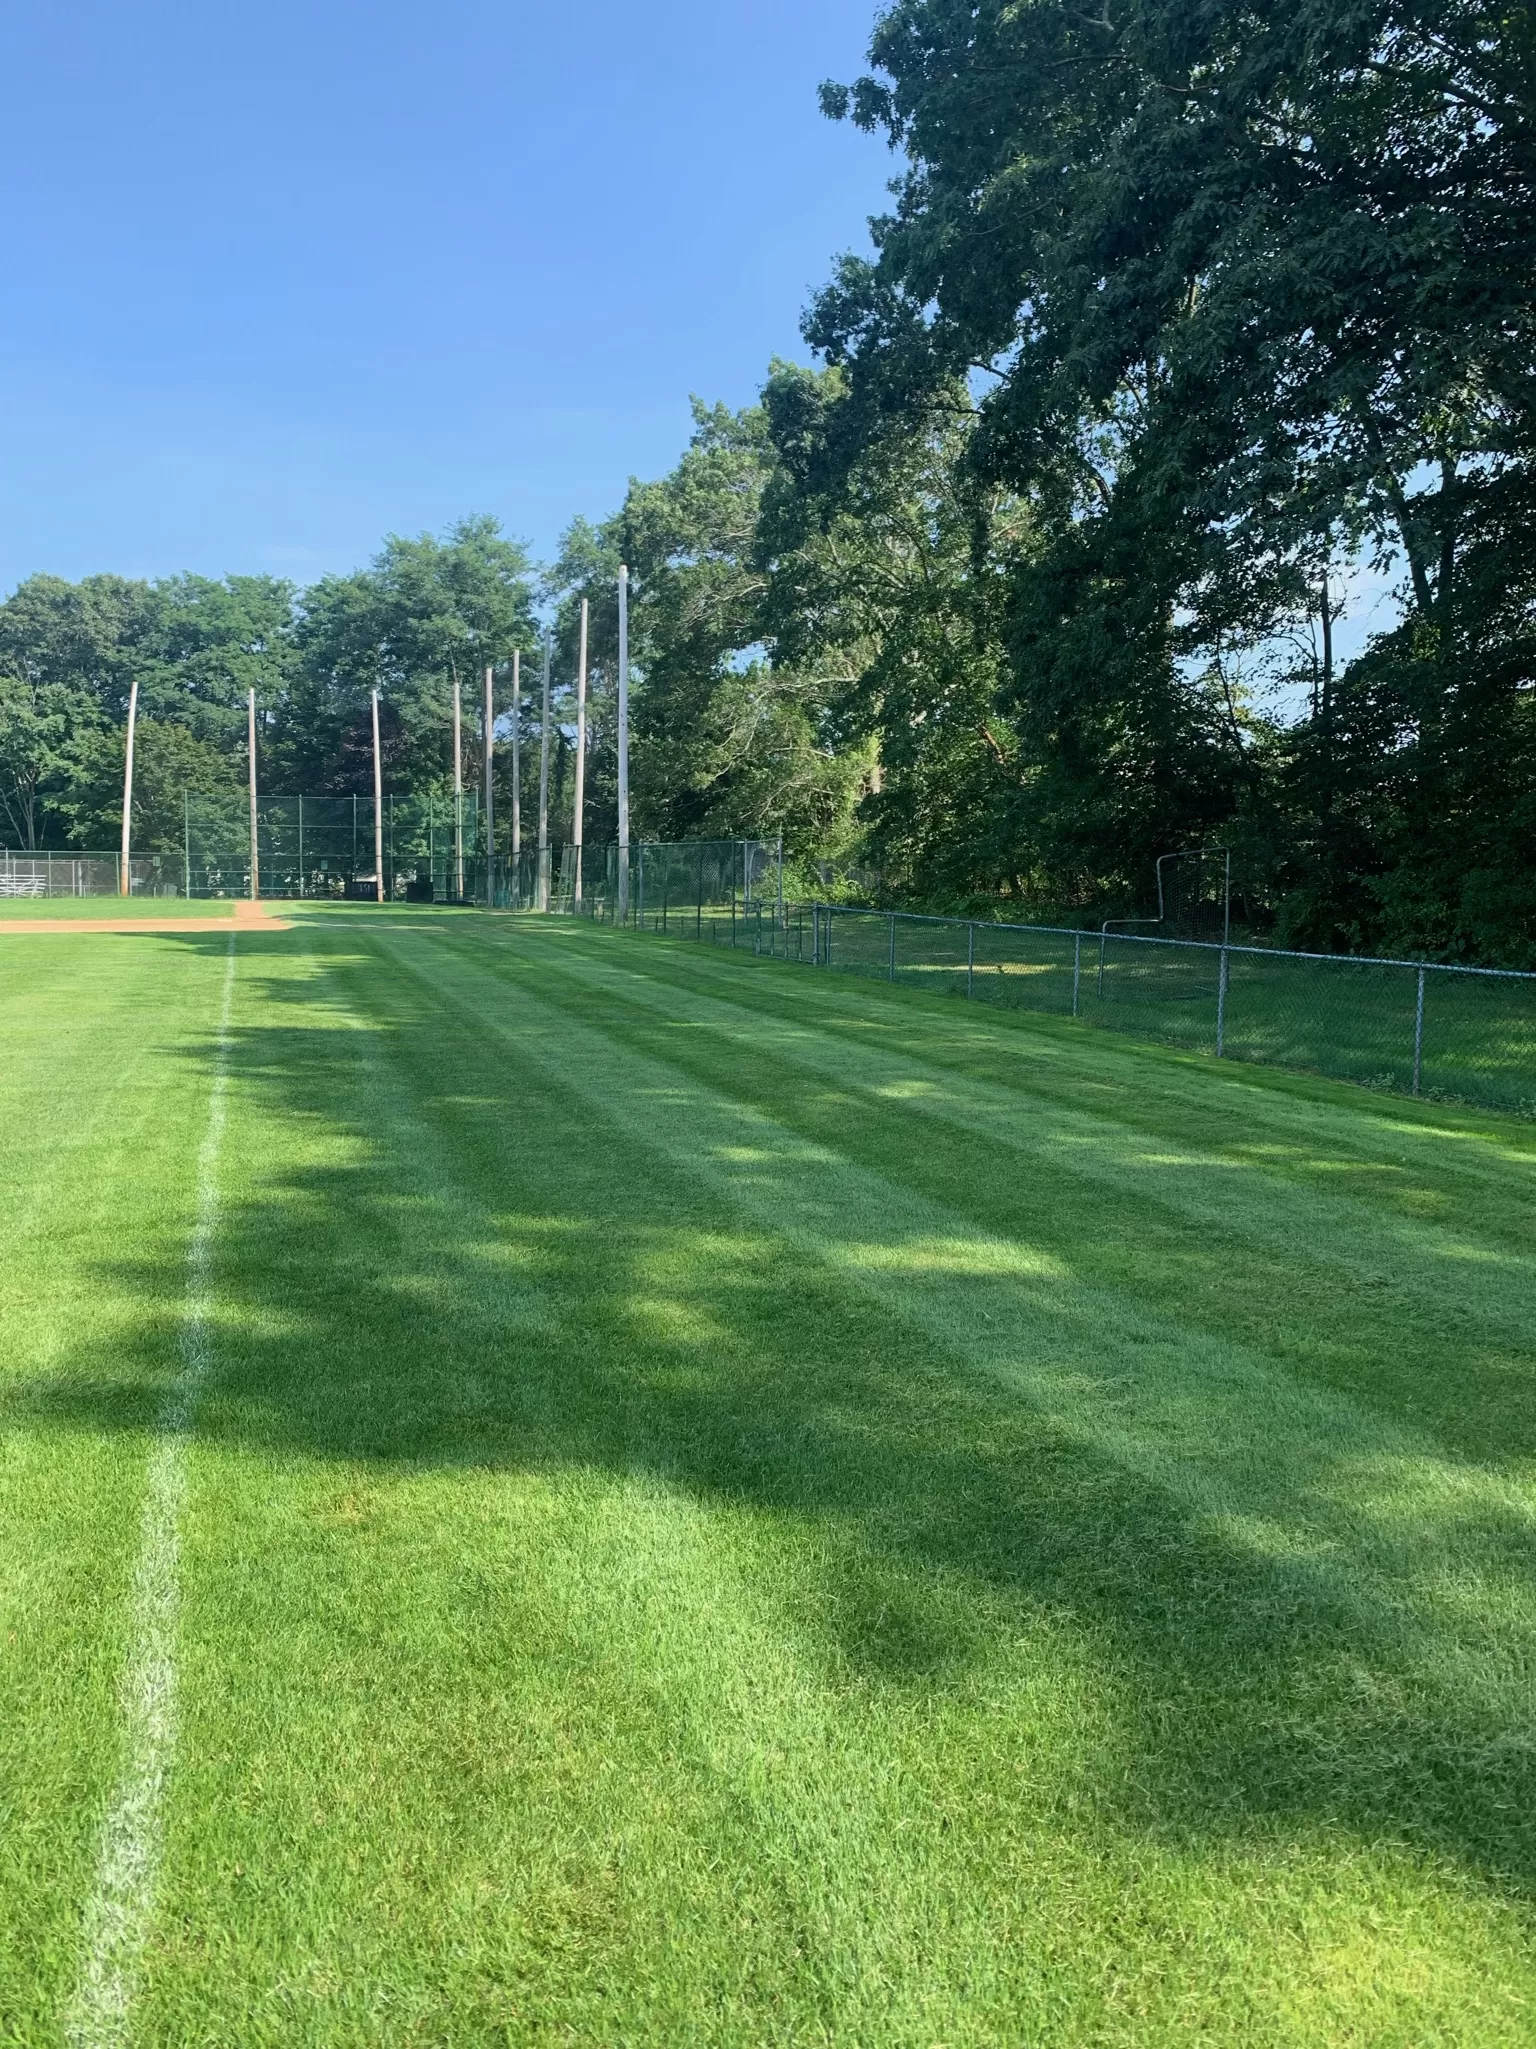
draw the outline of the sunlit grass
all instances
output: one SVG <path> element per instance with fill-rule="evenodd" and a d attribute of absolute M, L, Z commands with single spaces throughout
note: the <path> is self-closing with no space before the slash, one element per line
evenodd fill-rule
<path fill-rule="evenodd" d="M 10 921 L 53 920 L 104 920 L 120 918 L 149 919 L 203 918 L 234 915 L 233 899 L 197 899 L 136 895 L 125 898 L 116 896 L 60 896 L 16 897 L 0 895 L 0 924 Z"/>
<path fill-rule="evenodd" d="M 1531 1330 L 1536 1329 L 1536 1134 L 1518 1124 L 1387 1100 L 771 962 L 542 922 L 362 911 L 241 937 L 210 1383 L 201 1406 L 186 1538 L 181 1721 L 157 1923 L 135 2032 L 145 2042 L 1507 2043 L 1532 2036 L 1536 1606 Z M 6 1227 L 5 1487 L 0 1496 L 0 2041 L 55 2042 L 115 1739 L 113 1689 L 145 1452 L 170 1374 L 223 939 L 16 942 L 5 956 L 3 1108 L 19 1202 Z"/>

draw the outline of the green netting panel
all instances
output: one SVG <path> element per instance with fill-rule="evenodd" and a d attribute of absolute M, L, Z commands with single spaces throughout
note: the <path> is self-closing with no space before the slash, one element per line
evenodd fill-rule
<path fill-rule="evenodd" d="M 1452 972 L 1429 972 L 1425 978 L 1421 1094 L 1484 1103 L 1536 1117 L 1536 976 L 1513 977 Z"/>
<path fill-rule="evenodd" d="M 891 919 L 884 913 L 839 909 L 834 913 L 824 910 L 825 928 L 822 943 L 823 964 L 838 970 L 889 979 Z"/>
<path fill-rule="evenodd" d="M 753 945 L 759 914 L 778 915 L 780 855 L 775 842 L 737 840 L 673 843 L 635 842 L 626 852 L 615 846 L 552 848 L 542 860 L 537 850 L 525 851 L 510 870 L 505 902 L 508 908 L 588 917 L 674 937 L 732 943 Z"/>

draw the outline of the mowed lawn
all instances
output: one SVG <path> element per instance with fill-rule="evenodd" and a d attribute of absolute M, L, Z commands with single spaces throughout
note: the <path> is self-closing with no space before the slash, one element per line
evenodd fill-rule
<path fill-rule="evenodd" d="M 163 1778 L 138 1842 L 156 1883 L 126 2012 L 93 2039 L 150 2044 L 1439 2044 L 1536 2042 L 1532 1898 L 1536 1875 L 1536 1127 L 1316 1083 L 726 951 L 535 920 L 363 908 L 299 913 L 288 932 L 0 936 L 0 1320 L 0 2043 L 59 2044 L 78 2002 L 104 1822 L 126 1770 L 123 1691 L 142 1621 L 141 1513 L 187 1354 L 189 1260 L 228 952 L 236 954 L 202 1383 L 187 1441 Z"/>
<path fill-rule="evenodd" d="M 183 918 L 198 920 L 235 914 L 235 900 L 231 898 L 204 899 L 134 895 L 128 898 L 91 896 L 0 897 L 0 927 L 19 921 L 52 921 L 62 919 L 93 921 L 122 918 L 157 920 Z"/>

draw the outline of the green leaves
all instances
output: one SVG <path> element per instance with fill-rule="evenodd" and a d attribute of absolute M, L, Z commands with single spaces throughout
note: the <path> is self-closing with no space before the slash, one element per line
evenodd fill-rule
<path fill-rule="evenodd" d="M 1002 692 L 1039 785 L 1062 793 L 1042 851 L 1059 872 L 1073 847 L 1126 888 L 1157 846 L 1218 829 L 1293 848 L 1268 876 L 1269 901 L 1301 895 L 1306 864 L 1335 864 L 1325 897 L 1373 892 L 1356 931 L 1454 950 L 1475 945 L 1452 884 L 1439 888 L 1442 917 L 1403 925 L 1372 878 L 1458 808 L 1427 736 L 1456 725 L 1460 759 L 1529 758 L 1536 554 L 1531 545 L 1536 146 L 1531 136 L 1532 15 L 1459 0 L 1108 2 L 1094 13 L 1061 0 L 896 0 L 874 31 L 875 77 L 821 92 L 826 112 L 884 132 L 908 163 L 870 260 L 844 258 L 807 316 L 806 335 L 846 372 L 844 477 L 893 433 L 939 415 L 963 379 L 979 415 L 962 470 L 1028 503 L 1037 545 L 1009 567 Z M 1318 620 L 1321 588 L 1355 563 L 1402 575 L 1401 601 L 1440 651 L 1427 669 L 1414 632 L 1386 636 L 1371 659 L 1371 715 L 1346 724 L 1336 675 L 1301 729 L 1279 734 L 1230 683 L 1235 669 L 1279 672 L 1287 640 Z M 1342 779 L 1370 795 L 1371 821 L 1343 852 L 1336 810 Z M 1536 944 L 1536 901 L 1496 943 Z M 1470 671 L 1481 675 L 1475 729 L 1455 709 Z M 1522 844 L 1493 865 L 1528 872 L 1536 847 Z"/>
<path fill-rule="evenodd" d="M 351 790 L 371 775 L 370 692 L 379 686 L 385 709 L 380 726 L 387 783 L 420 791 L 451 786 L 451 699 L 455 677 L 460 683 L 466 722 L 476 717 L 483 666 L 507 664 L 516 646 L 529 651 L 539 635 L 532 611 L 531 567 L 525 549 L 504 537 L 493 519 L 461 520 L 446 536 L 390 537 L 367 571 L 325 579 L 305 593 L 295 633 L 299 662 L 292 695 L 282 708 L 274 755 L 289 789 Z"/>
<path fill-rule="evenodd" d="M 622 559 L 632 570 L 631 644 L 635 675 L 632 749 L 637 831 L 659 839 L 783 835 L 793 851 L 824 847 L 846 836 L 860 768 L 839 756 L 825 731 L 826 693 L 802 664 L 777 658 L 768 600 L 773 578 L 760 544 L 763 499 L 778 466 L 764 407 L 736 411 L 693 401 L 694 434 L 672 473 L 652 483 L 632 482 L 622 510 L 600 530 L 578 523 L 570 531 L 555 579 L 560 605 L 562 662 L 569 668 L 576 603 L 582 594 L 592 600 L 593 658 L 605 686 L 610 673 L 614 574 Z M 593 782 L 599 808 L 611 792 L 610 725 L 603 723 Z M 597 700 L 600 722 L 607 707 L 601 690 Z"/>
<path fill-rule="evenodd" d="M 450 698 L 455 670 L 464 684 L 468 733 L 478 712 L 481 669 L 536 641 L 529 559 L 490 519 L 470 519 L 441 537 L 391 538 L 368 571 L 324 579 L 301 597 L 277 578 L 180 576 L 152 584 L 103 575 L 72 584 L 44 575 L 27 580 L 0 608 L 0 826 L 11 841 L 27 846 L 66 835 L 75 845 L 112 846 L 120 832 L 124 729 L 130 682 L 140 683 L 134 839 L 145 848 L 179 845 L 183 790 L 208 794 L 244 786 L 248 691 L 258 693 L 260 776 L 266 788 L 348 790 L 371 782 L 370 691 L 383 686 L 386 780 L 422 791 L 451 781 Z"/>

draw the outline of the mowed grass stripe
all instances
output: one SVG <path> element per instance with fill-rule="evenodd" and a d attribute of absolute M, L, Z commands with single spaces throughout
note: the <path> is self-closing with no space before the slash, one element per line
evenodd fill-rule
<path fill-rule="evenodd" d="M 1372 1782 L 1381 1778 L 1385 1759 L 1403 1736 L 1403 1727 L 1376 1727 L 1357 1731 L 1359 1703 L 1352 1703 L 1347 1696 L 1332 1702 L 1307 1696 L 1307 1688 L 1303 1688 L 1303 1698 L 1282 1699 L 1278 1705 L 1279 1712 L 1268 1715 L 1268 1728 L 1260 1716 L 1260 1742 L 1256 1743 L 1265 1769 L 1257 1775 L 1257 1785 L 1249 1785 L 1249 1800 L 1255 1795 L 1265 1795 L 1259 1805 L 1268 1805 L 1280 1787 L 1276 1787 L 1276 1778 L 1283 1785 L 1287 1774 L 1300 1766 L 1300 1781 L 1306 1782 L 1310 1766 L 1314 1773 L 1323 1764 L 1319 1777 L 1322 1781 L 1309 1792 L 1309 1799 L 1320 1799 L 1324 1806 L 1336 1803 L 1343 1794 L 1343 1807 L 1355 1807 L 1354 1824 L 1369 1834 L 1374 1834 L 1384 1822 L 1403 1822 L 1403 1815 L 1390 1813 L 1394 1803 L 1380 1803 L 1380 1785 L 1374 1785 L 1375 1799 L 1362 1800 L 1362 1795 L 1372 1794 Z M 1205 1571 L 1196 1570 L 1191 1580 L 1181 1580 L 1187 1603 L 1197 1609 L 1209 1605 L 1214 1579 L 1238 1583 L 1224 1589 L 1223 1613 L 1214 1618 L 1214 1640 L 1206 1648 L 1221 1670 L 1217 1676 L 1230 1679 L 1228 1708 L 1234 1709 L 1237 1722 L 1263 1708 L 1260 1699 L 1243 1699 L 1243 1680 L 1247 1680 L 1250 1692 L 1260 1692 L 1272 1683 L 1272 1672 L 1256 1659 L 1252 1670 L 1230 1674 L 1225 1669 L 1235 1647 L 1240 1647 L 1249 1624 L 1256 1640 L 1255 1648 L 1277 1651 L 1282 1670 L 1301 1651 L 1329 1648 L 1329 1639 L 1342 1636 L 1351 1619 L 1330 1613 L 1325 1607 L 1319 1614 L 1319 1601 L 1312 1601 L 1311 1632 L 1319 1641 L 1309 1644 L 1306 1633 L 1300 1636 L 1300 1643 L 1283 1627 L 1289 1602 L 1284 1587 L 1271 1584 L 1256 1596 L 1251 1585 L 1245 1586 L 1250 1574 L 1241 1570 L 1243 1555 L 1222 1558 L 1219 1573 L 1210 1571 L 1210 1559 L 1200 1559 Z M 1471 1850 L 1475 1859 L 1491 1850 L 1496 1854 L 1507 1847 L 1507 1842 L 1501 1842 L 1497 1812 L 1509 1788 L 1507 1784 L 1484 1789 L 1492 1797 L 1484 1797 L 1464 1773 L 1458 1793 L 1463 1802 L 1470 1792 L 1470 1805 L 1481 1811 L 1448 1815 L 1434 1811 L 1434 1801 L 1429 1801 L 1411 1818 L 1418 1828 L 1460 1850 Z M 1329 1765 L 1326 1760 L 1301 1760 L 1296 1756 L 1286 1756 L 1286 1750 L 1296 1748 L 1296 1729 L 1285 1727 L 1289 1715 L 1319 1713 L 1326 1718 L 1330 1708 L 1342 1712 L 1338 1727 L 1333 1732 L 1333 1743 L 1345 1731 L 1364 1734 L 1366 1742 L 1362 1756 L 1348 1756 Z M 1210 1766 L 1210 1798 L 1219 1811 L 1233 1800 L 1233 1784 L 1226 1773 L 1231 1763 L 1231 1742 L 1213 1749 L 1199 1740 L 1208 1737 L 1213 1730 L 1192 1728 L 1188 1733 L 1193 1754 L 1183 1761 L 1197 1775 L 1202 1757 Z M 500 1100 L 501 1080 L 514 1060 L 514 1053 L 508 1053 L 508 1057 L 498 1057 L 492 1046 L 482 1042 L 477 1056 L 471 1051 L 469 1066 L 484 1076 L 495 1076 L 499 1079 L 489 1086 L 489 1093 Z M 1453 1749 L 1462 1744 L 1463 1730 L 1441 1726 L 1432 1728 L 1417 1746 L 1431 1777 L 1436 1769 L 1433 1750 L 1449 1736 Z M 587 1059 L 589 1074 L 603 1074 L 618 1100 L 633 1100 L 632 1079 L 620 1068 L 603 1068 L 598 1059 Z M 815 1418 L 799 1417 L 799 1441 L 802 1446 L 808 1436 L 825 1434 L 825 1414 L 815 1414 Z M 444 973 L 440 959 L 426 962 L 426 972 L 430 978 L 430 991 L 440 998 L 444 992 Z M 1149 1549 L 1142 1549 L 1134 1557 L 1142 1582 L 1150 1578 L 1161 1581 L 1161 1574 L 1149 1574 L 1149 1565 L 1157 1552 L 1157 1544 Z M 500 1013 L 500 1020 L 506 1023 L 506 997 L 499 989 L 495 997 L 485 991 L 485 1015 Z M 1102 1573 L 1103 1555 L 1094 1555 L 1094 1549 L 1088 1546 L 1085 1550 L 1085 1575 L 1090 1582 Z M 600 1127 L 600 1136 L 616 1160 L 623 1158 L 623 1149 L 613 1146 L 611 1134 L 602 1132 L 602 1115 L 588 1099 L 588 1109 Z M 1141 1599 L 1150 1596 L 1153 1608 L 1172 1593 L 1168 1586 L 1158 1584 L 1152 1588 L 1141 1587 Z M 1120 1490 L 1134 1501 L 1137 1490 L 1127 1484 L 1128 1474 L 1117 1477 Z M 454 1037 L 450 1019 L 445 1016 L 437 1030 L 440 1037 Z M 647 1187 L 654 1183 L 660 1163 L 652 1157 L 647 1172 Z M 1050 1504 L 1059 1517 L 1067 1507 L 1067 1502 L 1058 1498 Z M 464 1034 L 474 1047 L 475 1033 L 472 1022 L 468 1022 Z M 654 1091 L 644 1097 L 648 1112 L 658 1102 Z M 1248 1745 L 1253 1747 L 1253 1728 L 1250 1724 L 1243 1732 Z M 1354 1847 L 1346 1852 L 1339 1852 L 1347 1866 L 1354 1855 Z M 1441 1874 L 1454 1892 L 1454 1872 Z M 1028 1510 L 1028 1499 L 1009 1505 L 1018 1510 Z M 1260 1584 L 1275 1577 L 1273 1573 L 1259 1572 Z M 474 1090 L 477 1101 L 485 1095 L 485 1083 Z M 859 1390 L 879 1400 L 879 1395 L 871 1388 Z M 676 1438 L 668 1433 L 668 1439 L 676 1457 Z M 522 1085 L 528 1086 L 527 1068 L 522 1068 Z M 1392 1724 L 1400 1718 L 1394 1713 L 1384 1718 Z M 1422 1796 L 1426 1788 L 1420 1785 L 1414 1790 Z M 1227 1625 L 1230 1634 L 1223 1637 L 1222 1625 Z M 1309 1674 L 1309 1680 L 1315 1685 L 1317 1674 Z M 1410 1708 L 1404 1721 L 1411 1721 L 1413 1714 Z M 523 1001 L 524 1017 L 531 1007 Z M 1480 1835 L 1482 1844 L 1468 1840 Z M 1122 1571 L 1131 1562 L 1121 1559 Z M 1183 1559 L 1184 1566 L 1195 1562 L 1190 1559 Z M 801 1273 L 801 1287 L 805 1287 L 805 1278 Z M 1037 1515 L 1041 1504 L 1033 1503 Z M 754 1383 L 754 1391 L 760 1391 L 759 1383 Z M 1271 1783 L 1265 1784 L 1267 1771 Z M 578 1057 L 587 1049 L 578 1049 Z M 722 1252 L 718 1243 L 714 1252 Z M 529 1038 L 523 1045 L 533 1045 Z M 840 1463 L 834 1456 L 834 1467 Z M 963 1442 L 971 1442 L 971 1438 L 963 1438 Z M 1336 1679 L 1344 1674 L 1332 1674 Z M 1373 1804 L 1377 1811 L 1369 1811 Z M 1446 1821 L 1453 1825 L 1446 1829 Z"/>
<path fill-rule="evenodd" d="M 217 1013 L 218 971 L 170 940 L 103 943 L 85 936 L 19 951 L 0 947 L 0 1024 L 8 1054 L 0 1069 L 0 1116 L 8 1193 L 0 1274 L 0 1802 L 0 2040 L 55 2041 L 78 1969 L 82 1909 L 91 1886 L 97 1825 L 117 1768 L 120 1744 L 117 1704 L 145 1472 L 162 1392 L 176 1372 L 181 1288 L 158 1277 L 183 1268 L 193 1205 L 192 1173 L 206 1098 L 208 1043 Z"/>
<path fill-rule="evenodd" d="M 1496 1199 L 1445 1199 L 1422 1152 L 1405 1164 L 1396 1117 L 1368 1099 L 1351 1107 L 1350 1124 L 1379 1119 L 1374 1176 L 1358 1172 L 1347 1189 L 1325 1171 L 1306 1184 L 1271 1167 L 1275 1149 L 1243 1082 L 1208 1066 L 1178 1076 L 1203 1117 L 1213 1089 L 1232 1109 L 1224 1146 L 1140 1127 L 1141 1095 L 1170 1087 L 1156 1067 L 1179 1057 L 1135 1052 L 1133 1076 L 1151 1066 L 1147 1091 L 1116 1090 L 1117 1119 L 1094 1087 L 1085 1108 L 1047 1092 L 1064 1056 L 1023 1027 L 1012 1031 L 1014 1085 L 941 1067 L 929 1055 L 930 1034 L 950 1046 L 972 1019 L 939 1022 L 901 999 L 856 1042 L 770 1018 L 754 1033 L 740 1003 L 666 979 L 680 949 L 598 939 L 573 952 L 568 930 L 526 927 L 520 950 L 476 954 L 510 974 L 534 946 L 547 1001 L 566 988 L 579 1006 L 599 995 L 607 1017 L 625 1016 L 625 1038 L 711 1086 L 763 1107 L 807 1138 L 876 1167 L 896 1157 L 902 1178 L 987 1229 L 1050 1248 L 1086 1280 L 1133 1285 L 1139 1302 L 1160 1303 L 1181 1328 L 1255 1346 L 1299 1374 L 1499 1463 L 1536 1452 L 1536 1407 L 1530 1400 L 1536 1321 L 1536 1263 L 1527 1240 L 1518 1251 L 1486 1242 L 1484 1224 L 1503 1209 Z M 1536 1169 L 1519 1157 L 1501 1164 L 1512 1202 L 1528 1200 Z M 1324 1150 L 1339 1107 L 1321 1104 L 1313 1149 Z M 1380 1343 L 1384 1291 L 1396 1326 L 1389 1353 Z M 1100 1076 L 1096 1041 L 1068 1051 Z M 1286 1275 L 1285 1314 L 1276 1316 L 1276 1279 Z M 751 964 L 746 987 L 762 987 L 762 964 Z"/>
<path fill-rule="evenodd" d="M 84 1955 L 66 2034 L 81 2049 L 107 2049 L 129 2040 L 134 2000 L 158 1882 L 164 1785 L 173 1765 L 177 1731 L 177 1641 L 179 1621 L 181 1524 L 186 1494 L 186 1443 L 209 1362 L 213 1243 L 218 1221 L 218 1165 L 224 1127 L 229 1027 L 236 966 L 235 936 L 230 934 L 222 983 L 206 1124 L 195 1162 L 196 1211 L 187 1253 L 179 1371 L 170 1390 L 148 1467 L 130 1614 L 128 1653 L 119 1693 L 123 1760 L 113 1798 L 102 1823 L 95 1884 L 85 1912 Z"/>
<path fill-rule="evenodd" d="M 821 1765 L 804 1725 L 840 1734 L 835 1691 L 786 1685 L 778 1574 L 756 1571 L 754 1531 L 658 1482 L 656 1462 L 669 1457 L 632 1385 L 635 1263 L 656 1257 L 661 1226 L 612 1237 L 632 1196 L 564 1093 L 518 1098 L 515 1132 L 539 1145 L 530 1251 L 568 1325 L 541 1360 L 484 1355 L 501 1315 L 481 1321 L 493 1247 L 463 1238 L 466 1197 L 440 1164 L 505 1204 L 507 1123 L 487 1089 L 483 1039 L 369 970 L 351 970 L 344 1003 L 283 1001 L 276 1059 L 250 1036 L 235 1064 L 310 1126 L 322 1099 L 344 1140 L 326 1173 L 323 1142 L 298 1162 L 310 1253 L 347 1275 L 370 1243 L 394 1308 L 414 1305 L 410 1347 L 392 1348 L 378 1301 L 304 1294 L 288 1205 L 239 1220 L 249 1323 L 275 1334 L 247 1378 L 233 1359 L 204 1417 L 224 1446 L 237 1447 L 243 1400 L 266 1456 L 249 1471 L 243 1448 L 198 1487 L 236 1510 L 236 1529 L 206 1536 L 202 1593 L 189 1589 L 187 1687 L 200 1668 L 205 1745 L 189 1744 L 167 1877 L 166 1919 L 178 1938 L 151 1988 L 149 2013 L 167 2037 L 195 2024 L 250 2040 L 316 2039 L 410 2027 L 622 2030 L 627 2038 L 761 2040 L 782 1994 L 800 2031 L 822 2003 L 880 2010 L 891 2000 L 874 1963 L 910 1980 L 917 1888 L 877 1906 L 903 1816 L 872 1828 L 876 1810 L 900 1798 L 888 1746 L 839 1745 Z M 355 1029 L 360 1012 L 422 1109 L 397 1127 L 399 1097 Z M 570 1215 L 572 1183 L 609 1190 L 611 1215 Z M 285 1364 L 296 1313 L 327 1316 Z M 759 1827 L 753 1780 L 765 1778 L 780 1821 Z M 991 1967 L 962 1946 L 949 1963 L 984 1981 Z M 318 1469 L 298 1455 L 314 1431 L 332 1456 Z M 968 1912 L 951 1881 L 930 1911 Z M 831 1827 L 843 1856 L 818 1857 L 811 1846 Z M 387 1109 L 384 1143 L 352 1144 Z M 222 1631 L 241 1648 L 216 1674 Z M 450 1301 L 426 1306 L 446 1267 Z M 312 1208 L 325 1172 L 329 1219 Z"/>
<path fill-rule="evenodd" d="M 1027 1229 L 1001 1189 L 961 1188 L 951 1169 L 973 1133 L 902 1108 L 884 1064 L 828 1082 L 725 1039 L 680 996 L 674 1033 L 601 982 L 627 945 L 589 934 L 590 981 L 523 929 L 449 920 L 450 938 L 341 918 L 243 940 L 225 1162 L 216 1373 L 203 1405 L 183 1559 L 183 1754 L 169 1795 L 162 1903 L 140 2008 L 144 2041 L 375 2042 L 1498 2042 L 1520 2038 L 1532 1995 L 1520 1721 L 1501 1661 L 1519 1638 L 1523 1555 L 1504 1509 L 1456 1499 L 1483 1568 L 1438 1585 L 1394 1583 L 1390 1500 L 1361 1493 L 1399 1457 L 1471 1468 L 1362 1382 L 1345 1396 L 1295 1383 L 1278 1346 L 1216 1342 L 1128 1267 L 1116 1282 L 1093 1269 L 1042 1195 Z M 1054 1186 L 1061 1210 L 1107 1198 L 1065 1174 L 1047 1105 L 1035 1156 L 1024 1124 L 981 1170 Z M 1058 1079 L 1063 1119 L 1127 1070 L 1087 1059 Z M 782 984 L 743 965 L 732 997 L 779 1029 Z M 940 1013 L 863 992 L 872 1037 Z M 1255 1385 L 1273 1406 L 1266 1477 L 1239 1413 Z M 1347 1453 L 1318 1495 L 1319 1418 L 1343 1418 Z M 1263 1202 L 1270 1176 L 1258 1163 L 1234 1182 L 1240 1210 Z M 1483 1661 L 1463 1699 L 1446 1678 L 1452 1647 Z M 833 1112 L 844 1093 L 874 1137 L 845 1144 Z M 1183 1151 L 1179 1089 L 1151 1068 Z M 1193 1254 L 1213 1226 L 1170 1209 Z M 847 1043 L 860 1027 L 847 1009 L 818 1033 Z M 994 1029 L 974 1055 L 1006 1080 Z M 970 1062 L 962 1014 L 945 1057 Z M 1287 1243 L 1276 1281 L 1307 1269 Z"/>
<path fill-rule="evenodd" d="M 755 1105 L 669 1085 L 676 1072 L 634 1054 L 630 1037 L 599 1043 L 568 1018 L 560 1030 L 516 1038 L 538 1058 L 553 1039 L 566 1057 L 572 1086 L 630 1108 L 630 1143 L 672 1149 L 741 1211 L 782 1234 L 805 1259 L 831 1262 L 866 1279 L 885 1302 L 953 1346 L 960 1360 L 1009 1376 L 1054 1420 L 1241 1531 L 1249 1541 L 1301 1524 L 1307 1541 L 1287 1544 L 1293 1571 L 1323 1573 L 1335 1598 L 1360 1603 L 1360 1624 L 1399 1625 L 1406 1596 L 1425 1600 L 1482 1562 L 1479 1543 L 1464 1552 L 1467 1516 L 1491 1516 L 1530 1542 L 1530 1492 L 1506 1476 L 1446 1458 L 1434 1442 L 1359 1400 L 1308 1391 L 1273 1357 L 1176 1320 L 1155 1294 L 1081 1283 L 1054 1251 L 976 1226 L 975 1206 L 951 1211 L 798 1134 L 793 1117 L 778 1125 Z M 1515 1599 L 1479 1615 L 1470 1641 L 1458 1641 L 1453 1611 L 1441 1616 L 1423 1646 L 1452 1661 L 1450 1692 L 1465 1696 L 1488 1676 L 1499 1699 L 1528 1666 L 1536 1624 L 1532 1602 Z M 1052 1133 L 1040 1132 L 1035 1169 L 1053 1162 Z M 978 1182 L 993 1188 L 1008 1177 L 984 1158 Z M 432 984 L 447 995 L 460 987 L 438 962 Z M 896 1156 L 911 1156 L 896 1133 Z"/>
<path fill-rule="evenodd" d="M 1422 1166 L 1436 1194 L 1477 1208 L 1480 1232 L 1527 1255 L 1536 1223 L 1536 1126 L 1525 1120 L 1372 1094 L 1351 1086 L 1168 1049 L 1037 1014 L 1006 1016 L 902 988 L 879 988 L 804 966 L 684 942 L 645 940 L 650 958 L 629 956 L 622 941 L 606 972 L 732 1003 L 743 985 L 751 990 L 748 1012 L 761 1025 L 872 1048 L 887 1043 L 949 1076 L 998 1083 L 1012 1096 L 1107 1112 L 1114 1122 L 1153 1136 L 1164 1134 L 1223 1158 L 1253 1159 L 1271 1176 L 1312 1188 L 1363 1185 L 1374 1204 L 1416 1215 L 1425 1193 L 1414 1170 Z M 557 923 L 542 927 L 553 959 L 611 934 Z M 523 930 L 537 941 L 540 921 L 523 919 Z"/>

